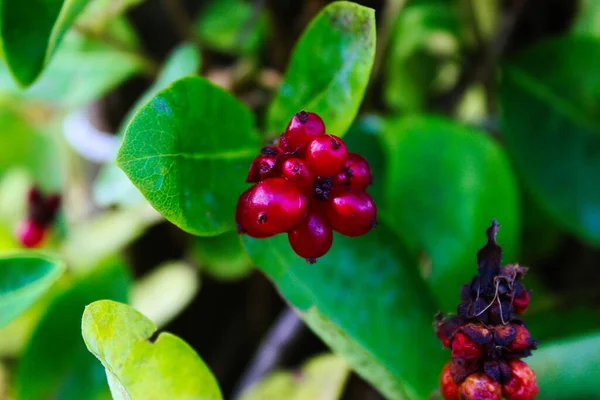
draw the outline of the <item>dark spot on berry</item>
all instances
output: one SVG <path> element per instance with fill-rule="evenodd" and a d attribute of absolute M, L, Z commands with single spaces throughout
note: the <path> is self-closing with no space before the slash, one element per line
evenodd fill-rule
<path fill-rule="evenodd" d="M 318 200 L 328 200 L 330 194 L 333 187 L 333 181 L 332 177 L 318 177 L 315 181 L 313 185 L 314 193 L 314 197 Z"/>
<path fill-rule="evenodd" d="M 258 222 L 259 224 L 263 224 L 267 222 L 268 218 L 267 219 L 267 214 L 264 212 L 260 212 L 258 215 Z"/>
<path fill-rule="evenodd" d="M 332 137 L 331 140 L 331 148 L 335 150 L 339 149 L 341 145 L 339 141 L 334 137 Z"/>
<path fill-rule="evenodd" d="M 378 224 L 378 223 L 377 219 L 373 219 L 370 224 L 370 229 L 372 230 L 376 228 Z"/>
<path fill-rule="evenodd" d="M 238 234 L 242 234 L 246 233 L 245 229 L 243 228 L 241 224 L 237 223 L 236 225 L 237 231 Z"/>
<path fill-rule="evenodd" d="M 299 162 L 295 162 L 292 171 L 295 176 L 296 176 L 300 173 L 301 169 L 301 166 Z"/>
<path fill-rule="evenodd" d="M 306 111 L 303 110 L 299 112 L 295 115 L 297 116 L 299 121 L 303 123 L 305 123 L 308 121 L 309 115 Z"/>
<path fill-rule="evenodd" d="M 311 264 L 311 265 L 316 263 L 317 261 L 317 259 L 315 258 L 306 258 L 306 262 L 309 264 Z"/>
<path fill-rule="evenodd" d="M 263 147 L 261 150 L 261 154 L 268 156 L 276 156 L 278 155 L 278 151 L 272 147 Z"/>

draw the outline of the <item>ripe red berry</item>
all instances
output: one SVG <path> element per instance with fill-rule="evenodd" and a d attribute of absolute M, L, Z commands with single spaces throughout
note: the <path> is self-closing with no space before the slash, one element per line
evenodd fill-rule
<path fill-rule="evenodd" d="M 327 204 L 327 216 L 334 230 L 344 235 L 352 237 L 360 236 L 366 233 L 375 226 L 377 210 L 374 202 L 370 196 L 365 192 L 359 191 L 340 191 L 332 195 L 329 204 Z"/>
<path fill-rule="evenodd" d="M 349 153 L 341 171 L 335 176 L 334 185 L 339 187 L 342 186 L 349 189 L 363 190 L 372 183 L 372 177 L 369 164 L 365 158 L 355 153 Z"/>
<path fill-rule="evenodd" d="M 532 340 L 531 335 L 527 328 L 522 325 L 516 325 L 515 328 L 516 332 L 515 337 L 510 344 L 510 350 L 514 352 L 520 352 L 524 351 L 529 350 L 533 347 L 535 347 L 536 342 Z"/>
<path fill-rule="evenodd" d="M 469 359 L 477 359 L 481 357 L 483 352 L 482 347 L 475 342 L 475 341 L 465 334 L 461 332 L 456 333 L 452 342 L 452 358 Z"/>
<path fill-rule="evenodd" d="M 308 214 L 299 224 L 288 233 L 289 242 L 293 250 L 300 256 L 305 258 L 311 263 L 328 252 L 332 245 L 333 239 L 332 229 L 322 214 L 317 211 L 313 211 Z"/>
<path fill-rule="evenodd" d="M 286 232 L 299 223 L 306 213 L 308 201 L 305 195 L 301 193 L 299 189 L 284 178 L 269 178 L 255 185 L 248 193 L 245 203 L 245 209 L 241 211 L 242 215 L 238 222 L 246 232 L 258 231 L 264 234 L 274 234 Z"/>
<path fill-rule="evenodd" d="M 459 388 L 459 394 L 461 399 L 468 400 L 502 400 L 502 388 L 500 384 L 483 373 L 475 373 L 468 376 Z"/>
<path fill-rule="evenodd" d="M 273 156 L 258 155 L 253 161 L 250 167 L 247 177 L 246 182 L 259 182 L 268 178 L 276 176 L 278 172 L 276 166 L 277 158 Z"/>
<path fill-rule="evenodd" d="M 298 150 L 313 138 L 325 133 L 325 125 L 322 119 L 315 113 L 300 111 L 293 116 L 288 125 L 285 132 L 281 137 L 279 147 L 286 152 L 292 152 Z"/>
<path fill-rule="evenodd" d="M 440 389 L 442 396 L 444 400 L 459 400 L 459 387 L 454 381 L 450 373 L 449 368 L 450 363 L 447 363 L 444 367 L 441 375 L 440 382 Z"/>
<path fill-rule="evenodd" d="M 305 158 L 309 169 L 313 174 L 321 176 L 334 176 L 338 174 L 343 167 L 348 155 L 346 146 L 342 139 L 333 135 L 323 135 L 315 138 L 310 141 L 307 146 Z"/>
<path fill-rule="evenodd" d="M 511 378 L 502 387 L 504 396 L 508 400 L 533 400 L 537 395 L 539 391 L 535 374 L 531 368 L 524 362 L 520 360 L 511 360 L 509 364 L 511 368 Z"/>
<path fill-rule="evenodd" d="M 312 191 L 314 177 L 308 169 L 303 159 L 293 157 L 286 160 L 281 167 L 283 176 L 306 193 Z"/>
<path fill-rule="evenodd" d="M 268 234 L 260 231 L 254 228 L 254 225 L 250 219 L 248 199 L 254 187 L 252 187 L 243 192 L 239 198 L 236 210 L 236 221 L 238 228 L 238 233 L 242 233 L 246 234 L 251 237 L 258 238 L 265 238 L 273 236 L 273 234 Z"/>
<path fill-rule="evenodd" d="M 530 292 L 527 290 L 523 290 L 520 295 L 516 297 L 513 299 L 513 303 L 514 311 L 519 314 L 524 314 L 529 304 L 530 300 Z"/>
<path fill-rule="evenodd" d="M 17 232 L 17 236 L 19 241 L 23 246 L 27 248 L 31 248 L 38 247 L 43 241 L 46 235 L 47 227 L 32 220 L 28 218 L 22 222 L 18 228 Z"/>

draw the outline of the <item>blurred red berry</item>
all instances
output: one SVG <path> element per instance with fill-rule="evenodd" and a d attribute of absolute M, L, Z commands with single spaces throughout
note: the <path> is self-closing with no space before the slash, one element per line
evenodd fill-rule
<path fill-rule="evenodd" d="M 259 182 L 268 178 L 276 176 L 277 172 L 276 165 L 277 159 L 275 156 L 271 156 L 259 155 L 253 161 L 250 167 L 247 177 L 246 182 L 250 182 L 254 183 Z"/>
<path fill-rule="evenodd" d="M 28 248 L 32 248 L 39 247 L 43 241 L 46 235 L 47 227 L 34 221 L 30 219 L 25 219 L 20 225 L 17 230 L 17 236 L 19 241 L 24 247 Z"/>
<path fill-rule="evenodd" d="M 523 290 L 521 294 L 513 299 L 513 303 L 514 311 L 518 314 L 524 314 L 526 311 L 528 307 L 530 300 L 531 295 L 530 294 L 528 290 Z"/>
<path fill-rule="evenodd" d="M 454 381 L 450 373 L 449 369 L 450 363 L 447 363 L 443 368 L 440 380 L 440 389 L 442 396 L 444 400 L 459 400 L 459 386 Z"/>
<path fill-rule="evenodd" d="M 468 336 L 461 332 L 456 333 L 452 342 L 452 358 L 471 359 L 477 359 L 481 357 L 483 352 L 482 347 L 476 343 Z"/>
<path fill-rule="evenodd" d="M 301 222 L 288 233 L 289 242 L 293 250 L 300 256 L 311 262 L 327 253 L 332 246 L 333 238 L 332 229 L 327 220 L 317 211 L 313 211 L 308 214 Z"/>
<path fill-rule="evenodd" d="M 529 331 L 524 325 L 516 325 L 515 328 L 516 332 L 513 340 L 510 344 L 510 350 L 514 352 L 520 352 L 524 351 L 529 350 L 533 347 L 535 347 L 535 342 L 533 340 Z"/>
<path fill-rule="evenodd" d="M 369 186 L 372 182 L 372 177 L 370 167 L 366 159 L 363 157 L 355 153 L 348 153 L 347 157 L 341 172 L 340 172 L 335 176 L 334 185 L 337 186 L 353 190 L 363 190 Z"/>
<path fill-rule="evenodd" d="M 283 176 L 306 193 L 310 193 L 313 189 L 314 177 L 307 167 L 305 161 L 299 158 L 293 157 L 285 160 L 281 168 Z"/>
<path fill-rule="evenodd" d="M 342 191 L 333 194 L 330 201 L 327 205 L 327 216 L 334 230 L 346 236 L 354 237 L 362 235 L 368 232 L 375 226 L 377 210 L 374 202 L 370 196 L 365 192 Z"/>
<path fill-rule="evenodd" d="M 305 156 L 306 162 L 309 169 L 314 175 L 325 176 L 336 176 L 344 166 L 347 158 L 347 149 L 345 144 L 342 139 L 333 135 L 323 135 L 315 138 L 308 143 Z"/>
<path fill-rule="evenodd" d="M 300 111 L 292 117 L 287 127 L 285 132 L 281 137 L 279 147 L 286 152 L 292 152 L 298 150 L 313 138 L 325 134 L 325 125 L 322 119 L 315 113 Z"/>
<path fill-rule="evenodd" d="M 507 400 L 533 400 L 537 395 L 539 391 L 535 374 L 531 368 L 524 362 L 520 360 L 511 360 L 509 364 L 511 368 L 511 378 L 502 386 L 503 394 Z"/>
<path fill-rule="evenodd" d="M 461 385 L 460 384 L 459 391 L 460 399 L 467 400 L 502 400 L 502 388 L 500 384 L 483 373 L 476 373 L 467 377 Z"/>

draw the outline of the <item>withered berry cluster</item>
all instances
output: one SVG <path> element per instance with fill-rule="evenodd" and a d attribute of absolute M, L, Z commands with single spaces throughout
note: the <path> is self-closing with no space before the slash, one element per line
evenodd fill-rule
<path fill-rule="evenodd" d="M 328 252 L 332 245 L 334 230 L 344 235 L 353 237 L 365 234 L 375 226 L 377 209 L 375 203 L 365 190 L 371 184 L 372 178 L 368 162 L 358 154 L 348 152 L 344 141 L 339 137 L 326 133 L 324 121 L 316 114 L 302 111 L 293 116 L 285 131 L 273 146 L 264 147 L 250 166 L 247 181 L 256 184 L 244 192 L 238 200 L 236 219 L 239 232 L 257 238 L 264 238 L 287 232 L 290 245 L 297 254 L 311 263 Z"/>
<path fill-rule="evenodd" d="M 20 225 L 17 230 L 17 235 L 18 239 L 23 246 L 29 248 L 37 247 L 42 243 L 56 218 L 61 201 L 61 197 L 56 194 L 43 195 L 37 187 L 32 187 L 27 195 L 27 214 L 26 218 Z"/>
<path fill-rule="evenodd" d="M 535 374 L 521 358 L 528 357 L 538 344 L 531 336 L 523 321 L 517 318 L 514 314 L 523 314 L 527 309 L 530 299 L 530 293 L 519 281 L 528 269 L 517 265 L 507 265 L 501 267 L 501 248 L 496 242 L 498 223 L 494 220 L 487 232 L 488 242 L 478 253 L 478 275 L 461 288 L 461 302 L 458 306 L 456 316 L 444 318 L 439 314 L 436 322 L 437 334 L 444 346 L 452 349 L 452 360 L 444 367 L 441 378 L 441 392 L 445 400 L 499 400 L 503 397 L 509 400 L 530 400 L 535 398 L 538 392 Z"/>

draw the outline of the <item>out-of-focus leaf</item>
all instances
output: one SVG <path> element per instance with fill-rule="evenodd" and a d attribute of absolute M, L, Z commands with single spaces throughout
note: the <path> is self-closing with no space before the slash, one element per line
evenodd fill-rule
<path fill-rule="evenodd" d="M 97 33 L 109 31 L 114 20 L 123 15 L 128 9 L 137 6 L 145 0 L 88 0 L 89 4 L 77 19 L 76 23 L 80 26 L 84 26 L 87 30 Z"/>
<path fill-rule="evenodd" d="M 258 10 L 255 4 L 241 0 L 212 0 L 200 13 L 194 24 L 196 33 L 203 44 L 211 48 L 234 54 L 248 54 L 257 53 L 268 31 L 268 18 L 264 10 Z"/>
<path fill-rule="evenodd" d="M 501 9 L 502 4 L 500 0 L 462 0 L 463 7 L 472 7 L 475 21 L 469 21 L 471 25 L 475 22 L 477 25 L 483 40 L 489 40 L 493 38 L 497 31 Z"/>
<path fill-rule="evenodd" d="M 426 399 L 438 385 L 438 375 L 446 357 L 435 337 L 432 333 L 432 317 L 436 308 L 429 292 L 416 271 L 417 260 L 408 254 L 393 232 L 381 223 L 377 229 L 359 238 L 350 238 L 335 234 L 333 248 L 314 265 L 310 265 L 292 251 L 285 234 L 266 239 L 245 238 L 244 243 L 252 259 L 273 281 L 283 296 L 300 311 L 303 319 L 325 342 L 346 359 L 350 366 L 391 399 Z"/>
<path fill-rule="evenodd" d="M 200 287 L 199 275 L 197 269 L 187 263 L 179 262 L 171 262 L 160 266 L 146 275 L 133 286 L 131 296 L 131 306 L 139 311 L 160 328 L 168 323 L 190 304 Z"/>
<path fill-rule="evenodd" d="M 235 231 L 232 231 L 213 237 L 196 238 L 194 245 L 194 254 L 198 260 L 202 271 L 218 279 L 230 280 L 231 279 L 239 279 L 248 275 L 252 270 L 252 263 L 242 245 L 239 235 Z"/>
<path fill-rule="evenodd" d="M 23 86 L 29 86 L 36 80 L 55 52 L 64 35 L 77 16 L 87 4 L 89 0 L 3 0 L 2 7 L 0 26 L 6 60 L 13 76 Z"/>
<path fill-rule="evenodd" d="M 56 259 L 45 256 L 23 251 L 24 252 L 6 253 L 0 254 L 0 328 L 5 326 L 15 318 L 25 311 L 54 284 L 64 271 L 64 264 Z"/>
<path fill-rule="evenodd" d="M 337 1 L 324 8 L 311 23 L 297 43 L 282 84 L 267 112 L 267 133 L 281 133 L 293 115 L 302 109 L 318 113 L 325 121 L 328 132 L 340 136 L 344 134 L 353 121 L 363 97 L 373 66 L 376 39 L 374 10 L 349 2 Z"/>
<path fill-rule="evenodd" d="M 412 112 L 422 109 L 431 93 L 447 88 L 454 81 L 455 77 L 445 77 L 443 72 L 448 70 L 447 66 L 451 64 L 451 58 L 455 59 L 458 52 L 458 36 L 460 27 L 456 4 L 452 2 L 439 2 L 437 3 L 419 3 L 407 6 L 400 14 L 393 30 L 389 46 L 389 55 L 386 59 L 386 83 L 384 87 L 384 97 L 387 104 L 397 110 Z"/>
<path fill-rule="evenodd" d="M 97 357 L 105 368 L 113 396 L 116 400 L 135 399 L 159 400 L 166 399 L 180 399 L 217 400 L 222 398 L 217 381 L 202 360 L 187 343 L 170 333 L 160 333 L 156 339 L 152 338 L 156 331 L 155 325 L 141 313 L 126 305 L 106 300 L 94 302 L 85 308 L 81 326 L 83 337 L 89 351 Z"/>
<path fill-rule="evenodd" d="M 582 334 L 596 332 L 600 327 L 600 316 L 594 309 L 587 307 L 555 307 L 550 309 L 538 312 L 527 312 L 526 319 L 527 326 L 535 339 L 539 340 L 542 345 L 550 340 L 563 339 L 567 337 L 581 336 Z M 537 291 L 534 291 L 533 303 L 537 303 L 538 295 Z"/>
<path fill-rule="evenodd" d="M 573 32 L 577 34 L 588 35 L 592 35 L 596 37 L 600 37 L 600 3 L 596 0 L 581 0 L 578 2 L 579 8 L 578 6 L 579 11 L 573 27 Z"/>
<path fill-rule="evenodd" d="M 537 374 L 537 379 L 540 390 L 539 398 L 546 400 L 589 400 L 600 399 L 600 394 L 598 390 L 598 378 L 600 374 L 600 334 L 595 334 L 543 344 L 539 349 L 535 351 L 532 358 L 526 360 Z"/>
<path fill-rule="evenodd" d="M 333 354 L 324 354 L 314 357 L 305 363 L 300 370 L 292 372 L 277 371 L 253 386 L 242 396 L 240 400 L 279 400 L 283 399 L 290 400 L 337 400 L 341 397 L 344 386 L 350 374 L 350 370 L 344 360 Z"/>
<path fill-rule="evenodd" d="M 543 42 L 529 49 L 503 69 L 500 89 L 501 129 L 507 149 L 525 184 L 540 207 L 550 214 L 555 221 L 570 232 L 593 244 L 600 246 L 600 180 L 597 175 L 600 170 L 600 130 L 598 106 L 600 99 L 600 76 L 597 72 L 600 67 L 600 38 L 573 36 Z M 538 62 L 545 59 L 543 66 Z"/>
<path fill-rule="evenodd" d="M 391 227 L 409 244 L 410 248 L 421 253 L 424 258 L 422 274 L 438 300 L 442 310 L 452 311 L 459 301 L 460 287 L 475 274 L 477 250 L 486 242 L 484 232 L 494 218 L 498 220 L 501 227 L 497 242 L 504 248 L 504 262 L 515 261 L 520 229 L 519 201 L 516 181 L 507 159 L 501 148 L 483 133 L 440 118 L 430 117 L 408 117 L 389 121 L 383 136 L 387 153 L 387 173 L 385 185 L 385 201 L 382 208 Z"/>
<path fill-rule="evenodd" d="M 68 399 L 97 399 L 107 391 L 106 379 L 102 368 L 86 350 L 85 345 L 80 336 L 81 316 L 85 306 L 99 299 L 110 299 L 126 301 L 130 282 L 130 277 L 124 265 L 118 262 L 111 262 L 101 266 L 84 277 L 74 282 L 71 287 L 54 299 L 36 328 L 18 364 L 15 382 L 15 395 L 20 400 L 35 400 L 55 398 Z"/>
<path fill-rule="evenodd" d="M 237 198 L 246 186 L 244 177 L 252 159 L 258 152 L 258 136 L 254 129 L 254 121 L 251 112 L 229 94 L 200 77 L 188 77 L 180 80 L 159 93 L 137 113 L 127 130 L 117 157 L 117 163 L 157 211 L 180 228 L 196 235 L 207 236 L 217 235 L 234 229 L 234 215 Z"/>

